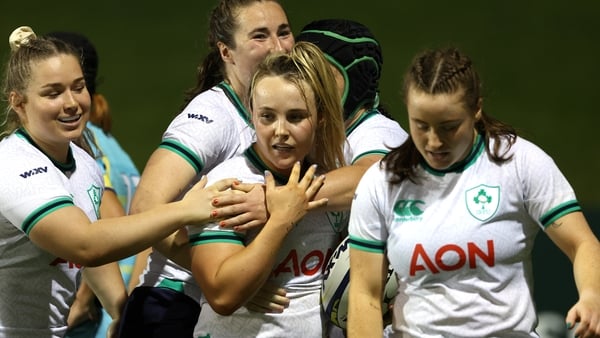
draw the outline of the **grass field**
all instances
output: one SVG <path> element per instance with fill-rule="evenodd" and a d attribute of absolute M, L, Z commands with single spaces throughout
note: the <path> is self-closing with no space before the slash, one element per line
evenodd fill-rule
<path fill-rule="evenodd" d="M 369 25 L 382 44 L 385 58 L 381 88 L 383 101 L 405 127 L 405 112 L 399 92 L 402 76 L 413 55 L 423 48 L 455 44 L 472 56 L 483 78 L 485 93 L 484 106 L 487 112 L 514 125 L 527 138 L 537 143 L 553 157 L 574 186 L 580 200 L 586 208 L 600 208 L 600 181 L 595 177 L 600 170 L 599 142 L 594 115 L 598 112 L 596 79 L 600 78 L 600 50 L 597 34 L 600 30 L 600 22 L 597 18 L 600 2 L 589 0 L 576 2 L 520 1 L 393 1 L 389 0 L 349 1 L 283 0 L 295 32 L 311 20 L 319 18 L 340 17 L 355 19 Z M 112 108 L 115 121 L 114 132 L 141 169 L 158 143 L 162 133 L 178 110 L 184 90 L 193 84 L 196 66 L 206 51 L 205 39 L 208 13 L 216 1 L 192 1 L 172 0 L 167 2 L 107 0 L 90 3 L 68 0 L 57 3 L 33 0 L 16 4 L 8 2 L 0 3 L 0 32 L 6 40 L 12 29 L 20 25 L 30 25 L 39 33 L 62 29 L 85 32 L 96 44 L 101 58 L 100 72 L 103 82 L 98 89 L 107 96 Z M 5 61 L 9 45 L 5 42 L 0 45 L 0 53 Z"/>

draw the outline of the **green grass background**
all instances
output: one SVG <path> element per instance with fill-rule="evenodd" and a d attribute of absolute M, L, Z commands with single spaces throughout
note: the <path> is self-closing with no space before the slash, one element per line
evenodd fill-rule
<path fill-rule="evenodd" d="M 283 0 L 295 34 L 310 20 L 325 18 L 349 18 L 362 22 L 370 27 L 383 46 L 384 66 L 381 86 L 382 100 L 403 126 L 407 126 L 400 90 L 403 74 L 414 54 L 424 48 L 452 45 L 458 46 L 473 58 L 484 82 L 484 109 L 490 114 L 514 125 L 522 135 L 540 146 L 553 157 L 573 185 L 585 211 L 600 211 L 600 171 L 598 109 L 600 69 L 599 18 L 600 2 L 591 0 L 573 1 L 496 1 L 474 0 L 459 1 L 345 0 Z M 193 85 L 197 65 L 206 52 L 207 17 L 216 0 L 172 1 L 108 0 L 93 2 L 65 0 L 57 2 L 30 0 L 17 2 L 3 1 L 0 5 L 0 35 L 4 37 L 0 46 L 0 55 L 7 60 L 9 33 L 19 25 L 30 25 L 39 35 L 54 30 L 73 30 L 85 33 L 97 46 L 100 56 L 100 84 L 98 91 L 104 93 L 110 103 L 114 118 L 114 133 L 141 169 L 161 138 L 162 133 L 178 111 L 184 90 Z M 576 298 L 567 260 L 547 243 L 544 235 L 540 249 L 535 249 L 540 261 L 537 268 L 550 273 L 536 279 L 539 306 L 566 311 Z M 552 275 L 559 268 L 561 278 Z"/>

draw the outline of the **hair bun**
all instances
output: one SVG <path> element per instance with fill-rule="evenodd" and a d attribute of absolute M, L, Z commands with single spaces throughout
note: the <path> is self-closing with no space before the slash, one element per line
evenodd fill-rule
<path fill-rule="evenodd" d="M 9 43 L 10 47 L 13 52 L 19 49 L 20 47 L 29 43 L 31 39 L 35 39 L 37 37 L 30 26 L 21 26 L 16 29 L 10 34 L 9 39 Z"/>

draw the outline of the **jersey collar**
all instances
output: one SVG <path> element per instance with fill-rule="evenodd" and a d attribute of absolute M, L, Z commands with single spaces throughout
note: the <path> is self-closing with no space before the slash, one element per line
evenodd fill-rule
<path fill-rule="evenodd" d="M 363 112 L 360 117 L 354 121 L 351 125 L 347 127 L 345 132 L 346 136 L 350 135 L 358 126 L 366 120 L 380 113 L 377 109 L 373 109 Z"/>
<path fill-rule="evenodd" d="M 35 142 L 30 136 L 24 128 L 19 128 L 15 133 L 26 140 L 32 145 L 44 154 L 54 165 L 57 168 L 66 175 L 74 172 L 76 168 L 76 164 L 71 147 L 70 146 L 68 150 L 67 159 L 66 163 L 62 163 L 55 160 L 44 152 Z"/>
<path fill-rule="evenodd" d="M 224 81 L 222 81 L 216 86 L 222 89 L 224 93 L 235 107 L 238 113 L 245 122 L 249 127 L 253 128 L 251 121 L 251 116 L 249 112 L 243 104 L 240 99 L 231 86 Z"/>
<path fill-rule="evenodd" d="M 476 139 L 472 148 L 468 156 L 464 159 L 456 163 L 445 169 L 441 170 L 435 169 L 429 166 L 425 160 L 421 159 L 421 164 L 426 171 L 433 175 L 438 176 L 443 176 L 447 173 L 461 173 L 473 164 L 479 156 L 485 149 L 485 144 L 484 139 L 478 132 Z"/>
<path fill-rule="evenodd" d="M 290 177 L 279 174 L 276 170 L 271 168 L 262 160 L 258 154 L 251 145 L 244 153 L 244 157 L 257 169 L 262 172 L 269 170 L 272 174 L 278 186 L 279 185 L 286 185 Z M 309 166 L 305 160 L 302 164 L 301 173 L 302 178 Z"/>

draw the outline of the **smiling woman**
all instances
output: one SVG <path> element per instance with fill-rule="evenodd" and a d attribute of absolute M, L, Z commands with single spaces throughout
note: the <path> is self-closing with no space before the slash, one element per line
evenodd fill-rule
<path fill-rule="evenodd" d="M 56 160 L 63 163 L 67 163 L 68 145 L 70 141 L 79 138 L 85 128 L 91 105 L 91 100 L 86 87 L 79 59 L 75 51 L 68 46 L 57 44 L 54 55 L 41 55 L 37 58 L 32 57 L 31 63 L 35 63 L 36 71 L 31 73 L 29 78 L 24 78 L 28 73 L 23 71 L 30 65 L 15 57 L 13 64 L 8 66 L 8 78 L 22 85 L 23 91 L 12 91 L 7 95 L 10 106 L 9 114 L 11 123 L 3 132 L 3 136 L 11 133 L 20 125 L 15 121 L 22 121 L 21 127 L 28 132 L 29 137 L 37 144 L 42 146 L 47 153 Z M 38 41 L 44 41 L 37 38 L 30 28 L 15 30 L 11 36 L 11 48 L 16 51 L 33 40 Z M 52 42 L 48 41 L 44 47 L 52 49 Z M 15 53 L 26 58 L 30 55 Z"/>
<path fill-rule="evenodd" d="M 0 289 L 0 337 L 63 337 L 67 329 L 67 318 L 81 275 L 93 290 L 116 324 L 119 319 L 126 295 L 118 266 L 110 263 L 138 252 L 184 225 L 206 222 L 217 209 L 210 205 L 212 199 L 229 193 L 223 191 L 234 183 L 233 179 L 221 180 L 206 189 L 204 178 L 178 202 L 169 203 L 137 215 L 99 219 L 104 186 L 99 167 L 94 159 L 73 141 L 80 141 L 89 117 L 91 99 L 84 79 L 79 52 L 66 42 L 52 38 L 37 37 L 29 27 L 19 27 L 10 37 L 12 51 L 6 69 L 3 93 L 9 104 L 2 126 L 0 146 L 0 253 L 0 279 L 3 283 Z"/>
<path fill-rule="evenodd" d="M 188 228 L 192 257 L 192 271 L 209 305 L 203 306 L 194 333 L 195 337 L 287 336 L 300 334 L 304 337 L 322 337 L 325 325 L 322 321 L 319 298 L 326 256 L 336 248 L 348 217 L 335 218 L 323 210 L 312 210 L 289 217 L 287 223 L 277 222 L 282 211 L 273 206 L 276 201 L 286 209 L 286 201 L 278 201 L 267 193 L 266 201 L 271 216 L 263 228 L 249 231 L 233 231 L 214 223 Z M 232 174 L 244 181 L 261 185 L 265 183 L 263 172 L 270 171 L 266 185 L 277 184 L 279 189 L 286 189 L 286 182 L 295 182 L 299 171 L 315 174 L 323 174 L 344 164 L 343 146 L 345 141 L 341 100 L 336 88 L 335 78 L 327 60 L 314 44 L 299 41 L 288 54 L 271 54 L 260 65 L 251 82 L 250 103 L 253 124 L 256 131 L 256 142 L 248 147 L 244 153 L 222 163 L 207 174 L 210 181 Z M 290 305 L 281 313 L 251 312 L 248 307 L 242 307 L 265 283 L 286 289 Z M 324 176 L 314 177 L 320 181 Z"/>

